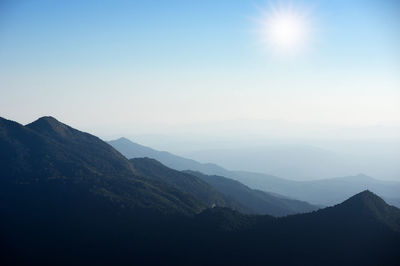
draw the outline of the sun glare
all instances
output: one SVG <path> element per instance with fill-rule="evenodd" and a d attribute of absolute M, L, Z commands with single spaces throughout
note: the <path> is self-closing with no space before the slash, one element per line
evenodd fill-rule
<path fill-rule="evenodd" d="M 296 10 L 292 7 L 281 7 L 279 8 L 273 8 L 269 11 L 263 11 L 263 14 L 261 18 L 257 20 L 260 27 L 258 31 L 261 36 L 261 41 L 269 47 L 281 52 L 288 53 L 295 52 L 303 49 L 308 40 L 311 26 L 306 12 L 301 12 L 300 10 Z"/>

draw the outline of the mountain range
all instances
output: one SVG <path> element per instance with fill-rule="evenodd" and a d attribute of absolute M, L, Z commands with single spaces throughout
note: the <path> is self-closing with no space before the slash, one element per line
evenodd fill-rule
<path fill-rule="evenodd" d="M 400 156 L 400 143 L 393 140 L 381 141 L 344 140 L 340 141 L 325 141 L 310 138 L 301 140 L 288 139 L 260 140 L 256 145 L 249 140 L 243 144 L 230 144 L 225 147 L 215 148 L 200 147 L 188 149 L 179 153 L 183 156 L 202 162 L 213 162 L 227 169 L 240 170 L 272 174 L 276 176 L 298 181 L 306 181 L 351 175 L 355 173 L 363 173 L 383 180 L 387 179 L 398 180 L 400 169 L 397 161 Z"/>
<path fill-rule="evenodd" d="M 74 129 L 62 123 L 51 117 L 43 117 L 30 124 L 23 126 L 15 122 L 3 119 L 0 120 L 0 167 L 2 176 L 1 183 L 1 189 L 3 196 L 14 198 L 22 190 L 30 193 L 33 198 L 35 193 L 57 193 L 61 194 L 70 193 L 65 189 L 70 189 L 74 191 L 76 197 L 88 198 L 88 200 L 104 200 L 123 205 L 127 208 L 148 208 L 150 204 L 155 209 L 163 210 L 167 208 L 179 212 L 190 213 L 206 208 L 193 197 L 171 187 L 141 177 L 135 174 L 133 166 L 127 159 L 105 142 L 94 136 Z"/>
<path fill-rule="evenodd" d="M 216 265 L 396 265 L 400 259 L 398 248 L 400 241 L 400 210 L 387 204 L 378 195 L 366 190 L 351 197 L 341 204 L 307 213 L 278 217 L 242 213 L 241 208 L 252 205 L 251 201 L 239 206 L 239 201 L 244 202 L 244 198 L 257 201 L 255 207 L 268 201 L 267 193 L 260 192 L 263 196 L 256 198 L 258 192 L 234 181 L 193 172 L 182 172 L 171 169 L 152 159 L 145 158 L 129 160 L 108 144 L 97 137 L 72 128 L 51 117 L 44 117 L 26 126 L 0 117 L 0 261 L 2 265 Z M 228 183 L 232 185 L 232 190 L 226 191 Z"/>
<path fill-rule="evenodd" d="M 175 155 L 164 151 L 159 151 L 133 142 L 125 138 L 121 138 L 108 142 L 115 148 L 128 158 L 147 157 L 154 158 L 167 166 L 177 170 L 188 170 L 197 171 L 209 175 L 216 175 L 234 179 L 251 188 L 265 191 L 265 192 L 282 197 L 287 197 L 309 202 L 309 203 L 321 206 L 328 206 L 340 203 L 349 197 L 364 190 L 368 189 L 378 194 L 391 204 L 400 207 L 400 182 L 378 180 L 362 174 L 351 176 L 309 181 L 298 181 L 286 179 L 263 173 L 258 173 L 246 171 L 232 171 L 211 163 L 200 163 L 194 160 Z"/>
<path fill-rule="evenodd" d="M 302 201 L 291 199 L 268 193 L 260 190 L 252 189 L 235 180 L 220 176 L 214 175 L 205 175 L 201 173 L 188 170 L 186 172 L 198 177 L 213 186 L 217 190 L 229 198 L 241 203 L 251 213 L 258 214 L 268 214 L 276 216 L 283 216 L 288 214 L 292 214 L 310 212 L 318 209 L 318 207 Z"/>

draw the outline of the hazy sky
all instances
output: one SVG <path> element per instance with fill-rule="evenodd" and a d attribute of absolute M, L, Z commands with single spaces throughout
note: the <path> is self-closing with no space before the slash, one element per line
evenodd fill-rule
<path fill-rule="evenodd" d="M 209 1 L 2 1 L 0 3 L 0 116 L 26 123 L 44 115 L 52 115 L 71 125 L 100 134 L 108 134 L 111 127 L 122 133 L 159 133 L 162 129 L 186 125 L 241 120 L 268 120 L 346 126 L 400 126 L 400 1 L 382 0 L 345 1 L 340 0 L 290 1 L 231 0 Z M 295 12 L 303 17 L 307 36 L 295 52 L 285 54 L 277 51 L 263 41 L 261 23 L 273 14 L 272 6 L 282 14 Z"/>

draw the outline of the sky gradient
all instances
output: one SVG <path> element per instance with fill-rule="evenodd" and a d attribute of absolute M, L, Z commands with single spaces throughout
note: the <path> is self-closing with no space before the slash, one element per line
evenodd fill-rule
<path fill-rule="evenodd" d="M 111 134 L 110 128 L 119 133 L 158 133 L 167 128 L 178 128 L 186 125 L 241 120 L 283 121 L 334 126 L 400 126 L 400 2 L 371 0 L 357 1 L 247 1 L 214 1 L 0 1 L 0 116 L 26 123 L 44 115 L 52 115 L 65 122 L 101 135 Z M 295 55 L 285 56 L 276 53 L 261 43 L 255 21 L 272 6 L 291 6 L 306 11 L 312 26 L 311 37 L 304 50 Z"/>

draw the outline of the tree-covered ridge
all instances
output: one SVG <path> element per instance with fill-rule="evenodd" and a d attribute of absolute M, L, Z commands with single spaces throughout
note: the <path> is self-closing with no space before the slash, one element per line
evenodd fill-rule
<path fill-rule="evenodd" d="M 165 166 L 156 160 L 148 158 L 135 158 L 130 160 L 136 174 L 145 178 L 166 184 L 179 190 L 192 195 L 204 203 L 207 207 L 214 207 L 218 206 L 223 207 L 228 207 L 240 211 L 246 211 L 239 204 L 226 197 L 209 184 L 196 176 L 186 173 L 174 170 Z"/>
<path fill-rule="evenodd" d="M 0 165 L 2 176 L 0 182 L 9 190 L 13 189 L 17 190 L 29 185 L 36 187 L 52 189 L 59 189 L 64 184 L 71 186 L 65 186 L 93 196 L 105 198 L 109 201 L 125 208 L 154 208 L 155 210 L 191 213 L 197 212 L 204 208 L 203 204 L 191 196 L 178 190 L 136 175 L 132 166 L 127 159 L 105 142 L 94 136 L 74 129 L 50 117 L 44 117 L 26 126 L 4 119 L 0 119 L 0 156 L 1 160 Z"/>

